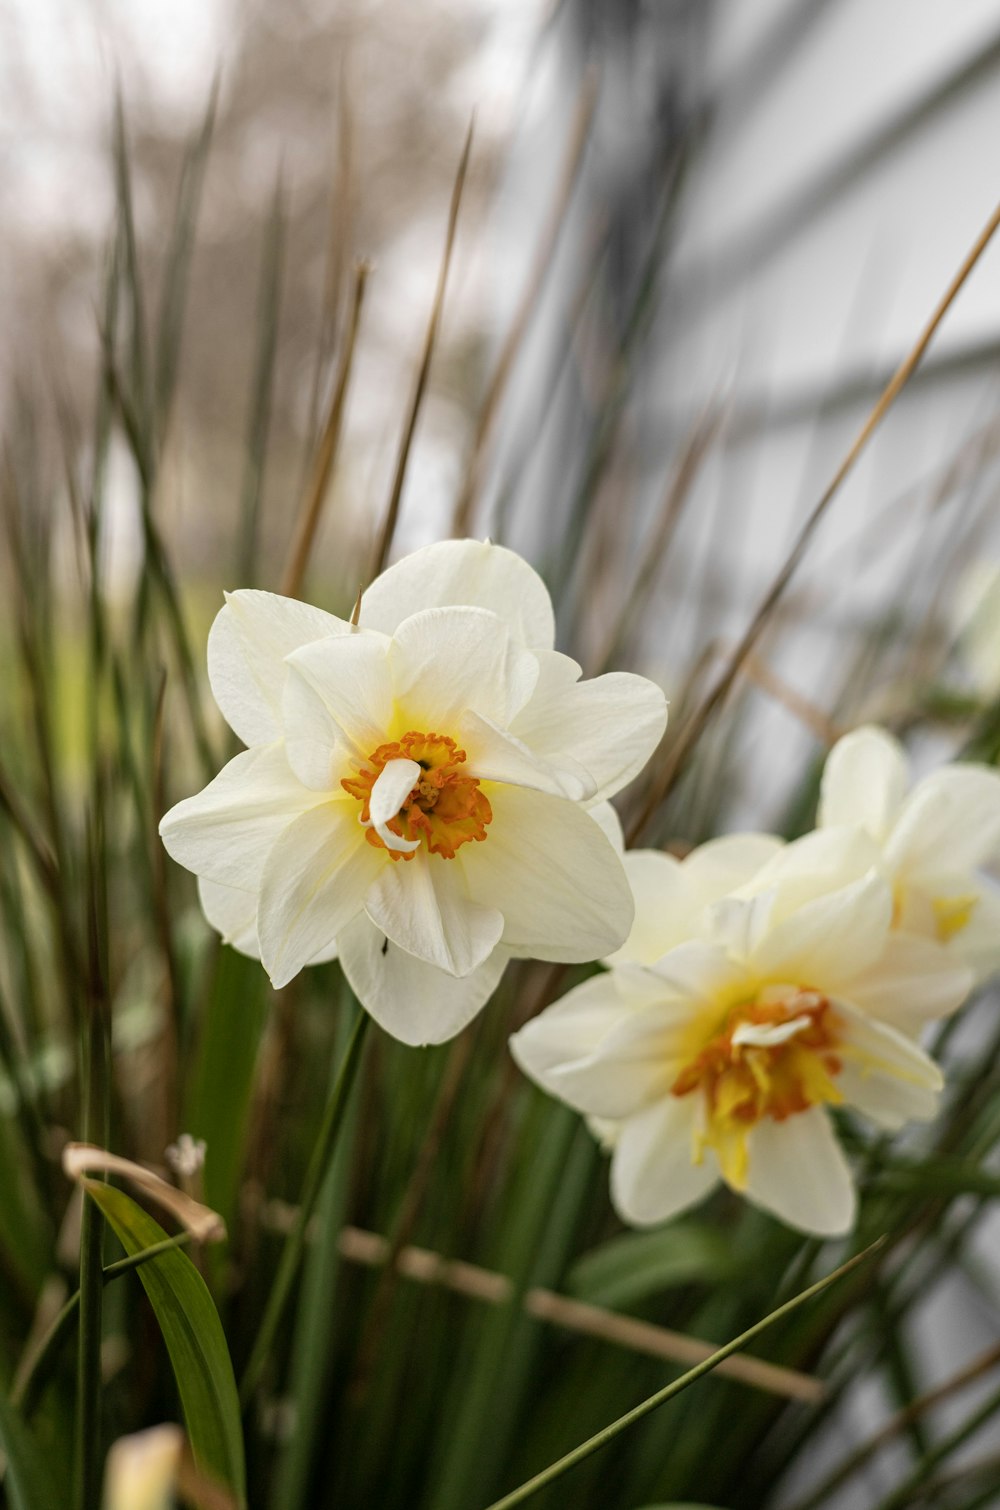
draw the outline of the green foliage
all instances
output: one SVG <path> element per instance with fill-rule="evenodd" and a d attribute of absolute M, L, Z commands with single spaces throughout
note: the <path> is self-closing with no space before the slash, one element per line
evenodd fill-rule
<path fill-rule="evenodd" d="M 60 1501 L 42 1447 L 34 1440 L 23 1422 L 0 1391 L 0 1447 L 6 1459 L 6 1486 L 10 1496 L 11 1510 L 50 1510 Z"/>
<path fill-rule="evenodd" d="M 136 1270 L 154 1311 L 171 1362 L 196 1463 L 206 1476 L 231 1490 L 241 1506 L 246 1503 L 246 1477 L 239 1403 L 231 1360 L 218 1314 L 201 1276 L 187 1255 L 174 1248 L 139 1266 Z M 122 1191 L 89 1179 L 84 1186 L 130 1256 L 165 1240 L 167 1234 Z"/>
<path fill-rule="evenodd" d="M 685 1285 L 696 1285 L 709 1289 L 736 1281 L 743 1263 L 719 1230 L 699 1221 L 678 1219 L 659 1231 L 624 1234 L 577 1260 L 567 1277 L 567 1290 L 589 1303 L 613 1309 L 630 1307 L 665 1290 Z"/>
<path fill-rule="evenodd" d="M 157 1166 L 182 1131 L 208 1143 L 200 1195 L 227 1220 L 229 1243 L 200 1255 L 165 1252 L 137 1269 L 166 1347 L 148 1346 L 148 1310 L 127 1278 L 88 1341 L 101 1386 L 90 1450 L 98 1467 L 112 1438 L 171 1415 L 178 1390 L 196 1460 L 254 1510 L 481 1510 L 677 1380 L 662 1359 L 542 1318 L 530 1299 L 545 1290 L 708 1341 L 738 1336 L 835 1266 L 841 1251 L 796 1235 L 726 1196 L 661 1229 L 622 1234 L 609 1209 L 605 1159 L 586 1128 L 512 1072 L 505 1039 L 529 1011 L 579 977 L 517 962 L 488 1010 L 453 1045 L 417 1052 L 370 1033 L 329 1168 L 309 1170 L 352 1030 L 350 996 L 336 964 L 310 970 L 276 998 L 259 966 L 210 938 L 189 877 L 167 862 L 155 832 L 162 811 L 220 767 L 226 742 L 204 681 L 204 634 L 235 562 L 244 582 L 278 589 L 282 567 L 261 548 L 265 538 L 292 539 L 293 509 L 268 497 L 269 416 L 282 354 L 281 302 L 288 206 L 279 183 L 263 234 L 253 371 L 218 373 L 250 393 L 234 535 L 210 561 L 191 562 L 164 503 L 185 414 L 184 334 L 215 120 L 213 100 L 184 158 L 166 246 L 143 247 L 133 212 L 135 174 L 121 111 L 115 130 L 116 223 L 108 252 L 94 393 L 70 395 L 54 433 L 43 430 L 46 402 L 17 411 L 0 480 L 6 571 L 0 614 L 0 932 L 0 1433 L 12 1510 L 65 1504 L 77 1392 L 69 1360 L 72 1313 L 21 1416 L 8 1402 L 35 1343 L 75 1285 L 75 1212 L 55 1156 L 66 1138 L 83 1135 L 87 1097 L 114 1150 Z M 1000 1191 L 1000 1041 L 988 992 L 937 1043 L 952 1091 L 938 1123 L 898 1145 L 846 1125 L 863 1192 L 857 1244 L 890 1234 L 867 1269 L 778 1321 L 753 1344 L 761 1358 L 822 1381 L 826 1393 L 811 1404 L 720 1375 L 700 1379 L 659 1418 L 637 1419 L 536 1497 L 540 1510 L 696 1510 L 710 1505 L 772 1510 L 815 1461 L 837 1455 L 836 1410 L 861 1382 L 901 1411 L 886 1442 L 906 1460 L 888 1505 L 955 1504 L 983 1491 L 982 1469 L 935 1502 L 940 1475 L 975 1469 L 956 1455 L 1000 1417 L 994 1392 L 971 1405 L 956 1385 L 944 1431 L 927 1392 L 941 1381 L 912 1338 L 926 1296 L 951 1275 L 974 1287 L 991 1330 L 1000 1322 L 999 1287 L 982 1262 L 980 1230 Z M 594 641 L 588 620 L 607 543 L 607 502 L 663 286 L 679 180 L 658 188 L 649 246 L 610 349 L 569 510 L 540 519 L 565 651 L 620 667 L 646 667 L 662 639 L 671 653 L 692 627 L 670 621 L 669 572 L 689 568 L 664 542 Z M 888 685 L 904 731 L 947 734 L 979 760 L 998 756 L 1000 713 L 950 686 L 946 662 L 908 681 L 897 670 L 926 616 L 922 601 L 912 624 L 898 603 L 881 623 L 850 622 L 843 677 L 813 693 L 826 715 L 846 722 Z M 705 838 L 723 825 L 757 691 L 743 689 L 720 708 L 675 788 L 651 812 L 648 842 Z M 110 584 L 102 548 L 112 446 L 126 450 L 136 474 L 143 560 L 134 585 Z M 241 1423 L 232 1371 L 249 1361 L 311 1180 L 316 1198 L 254 1401 Z M 332 551 L 314 553 L 315 597 L 347 615 L 372 550 L 345 510 Z M 93 1182 L 89 1193 L 130 1255 L 164 1239 L 164 1230 L 124 1193 Z M 786 833 L 812 823 L 821 764 L 811 735 L 783 814 Z M 513 531 L 531 471 L 534 439 L 520 456 L 502 458 L 499 525 Z M 671 714 L 675 729 L 700 707 L 700 659 L 719 631 L 706 621 Z M 414 1251 L 475 1267 L 467 1287 L 412 1279 Z M 412 1266 L 393 1273 L 346 1241 L 359 1230 L 408 1254 Z M 106 1083 L 92 1087 L 78 1065 L 91 1034 L 110 1054 Z M 659 537 L 637 513 L 623 524 L 626 563 Z M 601 310 L 605 247 L 591 270 Z M 555 374 L 536 421 L 557 407 Z M 814 1504 L 833 1502 L 833 1468 Z M 556 366 L 568 370 L 574 343 L 566 339 Z"/>

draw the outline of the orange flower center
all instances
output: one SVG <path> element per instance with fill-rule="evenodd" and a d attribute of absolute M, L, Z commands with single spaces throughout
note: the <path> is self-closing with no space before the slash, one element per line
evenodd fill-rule
<path fill-rule="evenodd" d="M 464 842 L 485 840 L 487 826 L 492 820 L 492 808 L 477 779 L 461 770 L 468 757 L 450 737 L 411 730 L 396 741 L 379 745 L 355 777 L 342 780 L 342 787 L 362 803 L 361 821 L 367 825 L 371 823 L 370 806 L 372 790 L 386 764 L 394 760 L 413 760 L 421 769 L 421 775 L 393 819 L 385 826 L 403 840 L 424 842 L 429 852 L 451 860 Z M 366 829 L 367 842 L 387 852 L 393 860 L 410 859 L 416 851 L 402 852 L 388 847 L 373 826 Z"/>
<path fill-rule="evenodd" d="M 836 1016 L 827 998 L 805 989 L 782 988 L 779 1000 L 767 990 L 755 1001 L 735 1007 L 723 1026 L 682 1069 L 670 1090 L 679 1098 L 700 1090 L 705 1114 L 696 1134 L 695 1161 L 700 1164 L 706 1144 L 714 1149 L 725 1180 L 737 1189 L 744 1187 L 748 1168 L 747 1137 L 755 1124 L 766 1117 L 780 1122 L 815 1105 L 839 1103 L 843 1098 L 834 1080 L 841 1070 Z"/>

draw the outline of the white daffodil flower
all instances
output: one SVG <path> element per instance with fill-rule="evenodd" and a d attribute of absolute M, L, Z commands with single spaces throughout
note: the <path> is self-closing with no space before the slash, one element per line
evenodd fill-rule
<path fill-rule="evenodd" d="M 636 922 L 609 970 L 581 984 L 515 1034 L 510 1045 L 518 1065 L 543 1088 L 583 1113 L 612 1155 L 611 1194 L 622 1220 L 641 1226 L 661 1222 L 700 1200 L 721 1181 L 799 1230 L 833 1237 L 849 1230 L 856 1214 L 852 1178 L 828 1114 L 830 1106 L 851 1107 L 887 1130 L 934 1116 L 942 1082 L 939 1070 L 913 1039 L 921 1023 L 956 1009 L 968 989 L 971 975 L 936 944 L 891 932 L 892 892 L 878 869 L 878 847 L 861 831 L 830 830 L 785 846 L 759 835 L 716 841 L 681 862 L 648 851 L 625 856 L 636 895 Z"/>
<path fill-rule="evenodd" d="M 872 726 L 856 729 L 837 742 L 827 758 L 822 780 L 818 826 L 855 825 L 867 831 L 881 849 L 881 862 L 893 888 L 895 928 L 944 943 L 982 979 L 1000 966 L 1000 890 L 979 874 L 979 868 L 1000 856 L 1000 773 L 991 768 L 967 763 L 952 763 L 929 774 L 910 789 L 909 762 L 900 744 L 883 730 Z"/>
<path fill-rule="evenodd" d="M 364 594 L 358 628 L 301 603 L 254 590 L 230 594 L 211 631 L 208 657 L 211 688 L 228 723 L 247 745 L 201 793 L 176 805 L 159 828 L 170 855 L 197 874 L 207 919 L 237 948 L 260 956 L 276 988 L 290 981 L 304 965 L 338 954 L 353 990 L 388 1031 L 409 1043 L 440 1042 L 460 1031 L 492 993 L 511 955 L 571 962 L 592 959 L 619 947 L 631 927 L 633 907 L 608 798 L 638 772 L 662 736 L 667 713 L 662 692 L 643 677 L 618 672 L 580 683 L 580 666 L 555 651 L 552 605 L 540 577 L 514 552 L 488 544 L 464 540 L 427 547 L 391 567 Z"/>

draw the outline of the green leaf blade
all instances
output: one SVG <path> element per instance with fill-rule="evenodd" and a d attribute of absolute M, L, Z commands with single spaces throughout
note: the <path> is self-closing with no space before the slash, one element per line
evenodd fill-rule
<path fill-rule="evenodd" d="M 194 1457 L 200 1470 L 232 1491 L 241 1506 L 246 1505 L 246 1476 L 240 1409 L 231 1360 L 219 1317 L 205 1283 L 189 1258 L 176 1248 L 142 1265 L 137 1271 L 154 1311 L 171 1360 Z M 123 1192 L 101 1182 L 86 1180 L 84 1185 L 130 1256 L 166 1239 L 167 1233 Z"/>

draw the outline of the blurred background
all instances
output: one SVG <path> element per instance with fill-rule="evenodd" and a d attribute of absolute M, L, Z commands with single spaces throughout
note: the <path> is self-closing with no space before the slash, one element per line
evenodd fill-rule
<path fill-rule="evenodd" d="M 651 542 L 686 446 L 698 452 L 665 526 L 671 543 L 651 596 L 683 602 L 666 635 L 647 626 L 636 653 L 677 692 L 693 661 L 725 645 L 759 599 L 782 551 L 990 212 L 1000 182 L 988 147 L 1000 124 L 1000 23 L 990 0 L 970 0 L 951 14 L 929 0 L 774 0 L 732 7 L 695 0 L 462 0 L 171 4 L 9 0 L 0 17 L 1 411 L 6 420 L 32 385 L 49 396 L 35 422 L 52 425 L 60 403 L 84 436 L 100 352 L 98 290 L 114 233 L 113 95 L 122 94 L 145 305 L 166 324 L 164 270 L 175 258 L 185 195 L 198 216 L 176 358 L 181 370 L 158 463 L 157 513 L 185 568 L 193 564 L 214 593 L 246 577 L 225 544 L 249 509 L 265 557 L 284 548 L 316 448 L 357 257 L 372 263 L 339 459 L 313 570 L 345 592 L 386 505 L 401 424 L 440 262 L 449 191 L 471 115 L 476 132 L 440 338 L 405 483 L 396 547 L 410 548 L 453 528 L 503 536 L 541 560 L 593 509 L 601 568 L 582 632 L 596 661 Z M 991 249 L 961 295 L 921 371 L 831 513 L 783 611 L 801 630 L 777 646 L 771 671 L 808 695 L 821 675 L 843 683 L 848 628 L 893 610 L 926 633 L 898 639 L 898 655 L 939 652 L 930 627 L 960 615 L 968 559 L 990 554 L 988 504 L 995 477 L 1000 248 Z M 110 572 L 126 590 L 142 559 L 138 480 L 126 446 L 112 443 L 104 523 Z M 211 152 L 193 175 L 183 167 L 217 89 Z M 484 437 L 478 416 L 501 355 L 512 355 Z M 775 739 L 803 741 L 801 722 L 772 709 Z M 511 354 L 504 345 L 525 304 L 532 315 Z M 576 599 L 588 564 L 574 564 Z"/>
<path fill-rule="evenodd" d="M 764 596 L 798 530 L 897 364 L 906 355 L 1000 196 L 1000 21 L 994 1 L 742 0 L 243 0 L 6 0 L 0 14 L 0 429 L 16 470 L 23 451 L 39 497 L 69 497 L 101 454 L 100 542 L 108 594 L 130 600 L 147 558 L 150 507 L 177 566 L 196 646 L 226 587 L 275 586 L 308 487 L 348 331 L 356 260 L 371 263 L 341 441 L 308 571 L 308 596 L 342 612 L 362 582 L 393 484 L 400 437 L 441 263 L 450 195 L 471 118 L 475 129 L 443 317 L 402 495 L 395 553 L 455 531 L 507 540 L 539 563 L 558 598 L 561 638 L 593 672 L 613 663 L 646 671 L 669 689 L 675 722 L 714 674 Z M 657 839 L 691 841 L 738 826 L 792 831 L 807 819 L 787 801 L 792 774 L 814 763 L 839 730 L 871 717 L 912 735 L 918 758 L 952 754 L 1000 689 L 1000 602 L 991 564 L 1000 560 L 1000 244 L 986 252 L 913 380 L 829 512 L 726 712 L 654 826 Z M 914 1320 L 912 1341 L 929 1385 L 997 1334 L 996 1227 L 980 1222 L 967 1254 L 977 1278 L 954 1266 Z M 101 431 L 108 341 L 137 393 L 156 393 L 155 468 L 124 419 Z M 884 1407 L 884 1379 L 851 1392 L 805 1476 Z M 55 569 L 71 573 L 74 533 L 51 505 Z M 117 277 L 129 294 L 102 306 L 102 289 Z M 892 1482 L 892 1453 L 875 1470 L 879 1492 Z"/>

